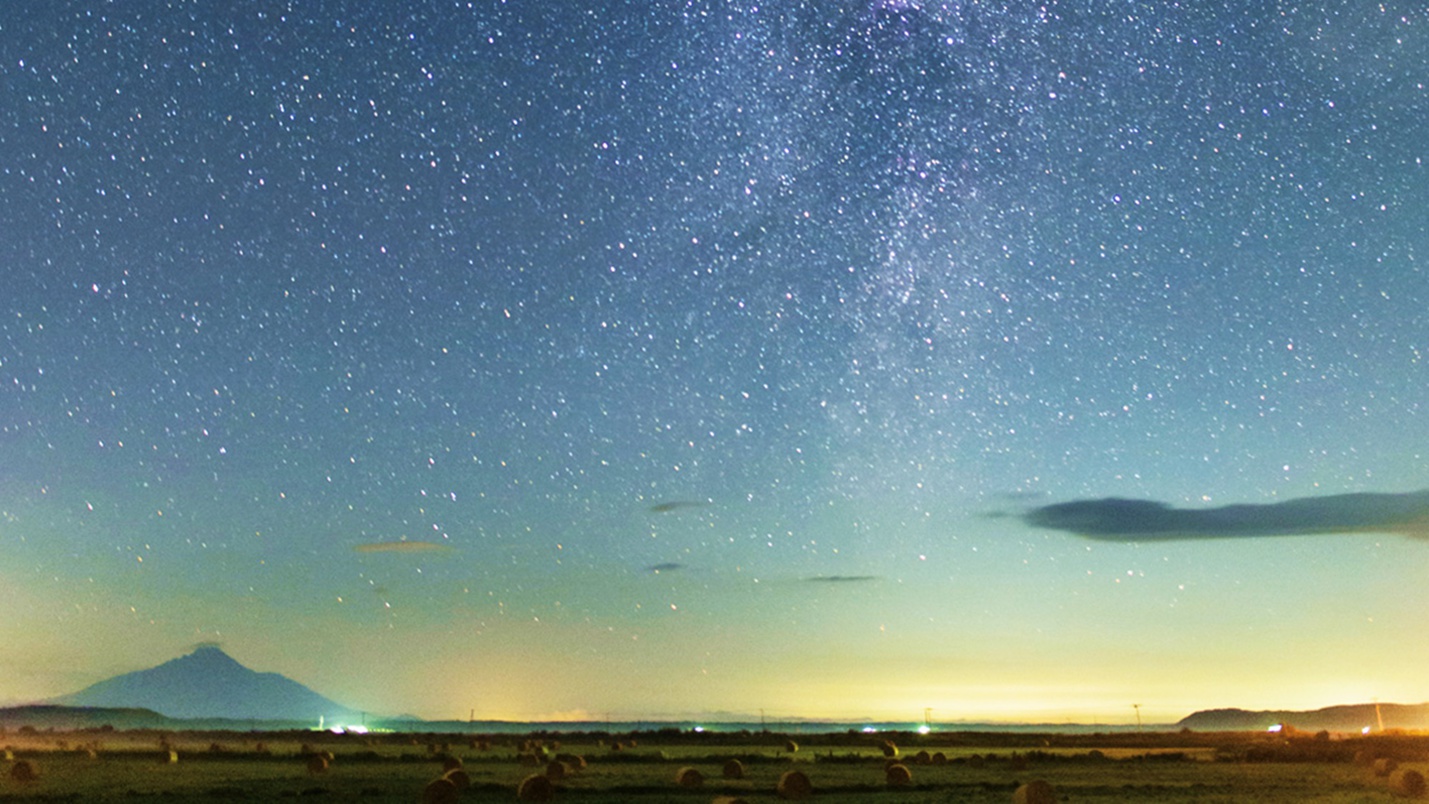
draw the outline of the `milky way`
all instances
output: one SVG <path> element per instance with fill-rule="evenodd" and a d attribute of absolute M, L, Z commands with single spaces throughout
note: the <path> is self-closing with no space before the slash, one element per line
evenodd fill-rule
<path fill-rule="evenodd" d="M 1424 542 L 1380 538 L 1099 543 L 1009 512 L 1121 499 L 1194 512 L 1350 495 L 1400 495 L 1429 487 L 1426 236 L 1429 21 L 1422 9 L 1369 7 L 945 2 L 695 2 L 582 5 L 482 2 L 421 7 L 263 2 L 235 10 L 191 2 L 39 5 L 0 20 L 0 583 L 1 703 L 57 695 L 213 640 L 245 665 L 282 672 L 359 710 L 518 718 L 764 711 L 835 716 L 1129 720 L 1132 700 L 1169 719 L 1201 706 L 1307 707 L 1374 698 L 1423 700 Z M 644 686 L 601 682 L 638 672 Z"/>

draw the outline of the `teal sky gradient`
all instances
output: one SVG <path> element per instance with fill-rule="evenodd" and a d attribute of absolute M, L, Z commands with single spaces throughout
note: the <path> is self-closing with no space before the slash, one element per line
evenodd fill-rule
<path fill-rule="evenodd" d="M 1107 722 L 1172 721 L 1203 707 L 1308 708 L 1356 701 L 1429 701 L 1422 613 L 1429 609 L 1429 541 L 1391 532 L 1109 544 L 1025 523 L 1036 506 L 1117 496 L 1187 508 L 1429 489 L 1429 300 L 1427 16 L 1420 10 L 1106 4 L 788 3 L 441 4 L 414 9 L 270 2 L 231 12 L 183 2 L 35 7 L 0 23 L 0 593 L 0 704 L 44 699 L 171 658 L 209 640 L 252 669 L 281 672 L 350 707 L 439 718 L 658 718 L 727 711 L 793 717 Z M 363 551 L 361 546 L 402 540 L 449 549 Z"/>

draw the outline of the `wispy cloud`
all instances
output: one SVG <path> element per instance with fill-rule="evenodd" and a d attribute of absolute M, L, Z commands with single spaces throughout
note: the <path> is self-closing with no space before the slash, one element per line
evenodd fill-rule
<path fill-rule="evenodd" d="M 665 572 L 675 572 L 683 569 L 687 566 L 681 563 L 671 562 L 653 564 L 645 568 L 646 573 L 659 574 Z"/>
<path fill-rule="evenodd" d="M 869 582 L 877 580 L 879 576 L 869 575 L 828 575 L 824 576 L 815 576 L 803 579 L 808 582 L 821 583 L 854 583 Z"/>
<path fill-rule="evenodd" d="M 353 549 L 360 553 L 408 553 L 431 552 L 446 552 L 455 549 L 449 545 L 440 543 L 422 541 L 393 541 L 389 542 L 376 542 L 356 545 Z"/>
<path fill-rule="evenodd" d="M 1265 504 L 1238 504 L 1204 509 L 1176 508 L 1157 501 L 1116 498 L 1077 500 L 1037 507 L 1022 514 L 1023 520 L 1032 526 L 1069 532 L 1088 538 L 1111 541 L 1136 541 L 1356 533 L 1394 533 L 1429 538 L 1429 490 L 1409 493 L 1358 493 L 1295 499 Z"/>
<path fill-rule="evenodd" d="M 672 500 L 651 505 L 648 510 L 653 513 L 669 513 L 678 511 L 705 507 L 709 505 L 709 502 L 701 500 Z"/>

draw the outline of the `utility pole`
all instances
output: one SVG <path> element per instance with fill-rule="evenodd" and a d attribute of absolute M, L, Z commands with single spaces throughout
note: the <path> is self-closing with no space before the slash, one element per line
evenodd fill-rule
<path fill-rule="evenodd" d="M 1139 734 L 1142 730 L 1142 723 L 1140 713 L 1141 704 L 1139 703 L 1132 704 L 1136 714 L 1136 727 Z"/>

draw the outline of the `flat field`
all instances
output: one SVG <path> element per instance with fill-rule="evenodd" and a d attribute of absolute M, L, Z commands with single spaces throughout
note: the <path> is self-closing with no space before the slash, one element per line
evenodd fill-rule
<path fill-rule="evenodd" d="M 712 801 L 722 796 L 753 802 L 780 802 L 777 786 L 785 771 L 800 770 L 812 785 L 811 801 L 904 804 L 943 802 L 1009 802 L 1022 783 L 1044 779 L 1060 801 L 1089 802 L 1402 802 L 1429 771 L 1429 738 L 1412 735 L 1353 737 L 1180 733 L 1076 735 L 1042 735 L 974 733 L 802 735 L 792 738 L 770 733 L 697 733 L 668 730 L 630 734 L 436 735 L 335 735 L 322 732 L 234 733 L 84 731 L 65 733 L 25 730 L 0 735 L 0 801 L 121 801 L 125 802 L 240 801 L 475 802 L 518 801 L 518 785 L 527 777 L 541 774 L 552 781 L 553 800 L 596 804 Z M 906 783 L 891 785 L 888 765 L 895 760 L 908 770 Z M 428 786 L 459 764 L 452 788 Z M 743 772 L 737 779 L 725 776 L 733 759 Z"/>

